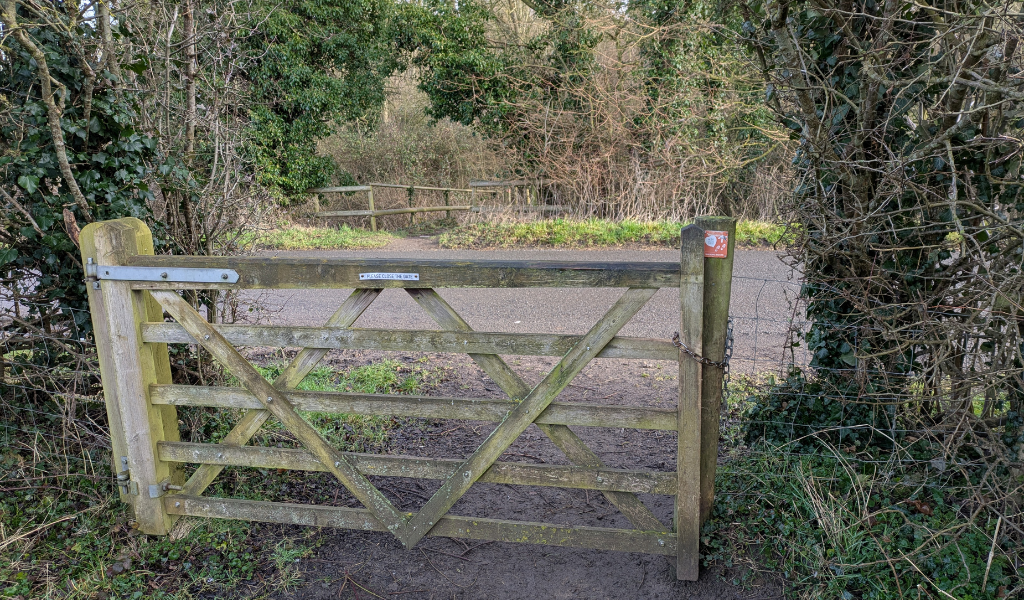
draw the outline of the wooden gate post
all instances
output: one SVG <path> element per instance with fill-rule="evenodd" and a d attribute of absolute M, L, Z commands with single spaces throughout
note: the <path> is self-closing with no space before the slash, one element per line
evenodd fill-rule
<path fill-rule="evenodd" d="M 712 362 L 722 362 L 725 357 L 734 256 L 736 221 L 733 217 L 708 216 L 696 218 L 696 223 L 707 235 L 711 232 L 725 232 L 727 239 L 726 255 L 722 257 L 707 256 L 715 253 L 710 246 L 705 248 L 704 271 L 703 356 Z M 720 410 L 722 399 L 723 369 L 708 366 L 704 368 L 701 390 L 701 475 L 700 482 L 701 522 L 705 521 L 710 515 L 714 497 L 714 483 L 716 471 L 720 428 Z"/>
<path fill-rule="evenodd" d="M 674 519 L 677 538 L 676 577 L 682 580 L 697 581 L 699 573 L 699 538 L 701 522 L 701 498 L 700 494 L 702 449 L 701 398 L 702 365 L 689 354 L 679 351 L 679 391 L 677 421 L 677 489 Z M 704 232 L 694 224 L 681 229 L 681 237 L 679 342 L 698 356 L 702 355 L 704 316 Z"/>
<path fill-rule="evenodd" d="M 147 291 L 131 291 L 129 282 L 109 280 L 99 281 L 87 276 L 87 287 L 112 442 L 114 468 L 121 491 L 121 499 L 132 505 L 139 530 L 148 534 L 167 534 L 176 517 L 165 513 L 161 497 L 163 483 L 181 484 L 183 478 L 176 464 L 160 461 L 157 455 L 157 443 L 162 441 L 179 442 L 176 408 L 172 406 L 151 404 L 149 395 L 150 385 L 172 383 L 166 343 L 142 343 L 141 323 L 147 321 L 163 321 L 163 310 Z M 151 232 L 143 222 L 133 217 L 89 224 L 82 231 L 80 237 L 83 262 L 104 266 L 123 265 L 133 255 L 154 253 Z"/>

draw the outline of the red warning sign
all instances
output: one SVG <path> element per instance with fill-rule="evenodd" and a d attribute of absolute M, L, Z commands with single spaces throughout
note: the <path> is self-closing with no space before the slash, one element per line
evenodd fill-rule
<path fill-rule="evenodd" d="M 726 258 L 728 255 L 728 232 L 724 231 L 706 231 L 705 235 L 704 256 L 708 258 Z"/>

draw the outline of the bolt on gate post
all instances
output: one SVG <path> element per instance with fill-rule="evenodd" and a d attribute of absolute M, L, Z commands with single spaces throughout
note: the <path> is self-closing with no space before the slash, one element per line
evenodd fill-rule
<path fill-rule="evenodd" d="M 132 505 L 138 529 L 146 534 L 167 534 L 177 516 L 166 514 L 162 501 L 162 484 L 181 484 L 182 474 L 176 464 L 158 460 L 157 443 L 179 441 L 177 414 L 174 406 L 151 404 L 149 396 L 151 384 L 171 384 L 170 366 L 166 343 L 143 343 L 140 323 L 148 321 L 163 321 L 163 310 L 147 291 L 131 290 L 129 281 L 100 280 L 87 276 L 87 288 L 112 443 L 114 470 L 118 477 L 121 500 Z M 87 225 L 80 234 L 83 263 L 108 266 L 124 265 L 131 256 L 154 253 L 151 231 L 140 219 L 126 218 Z"/>

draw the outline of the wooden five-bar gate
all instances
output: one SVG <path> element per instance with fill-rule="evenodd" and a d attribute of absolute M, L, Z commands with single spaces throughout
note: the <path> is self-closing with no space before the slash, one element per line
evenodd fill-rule
<path fill-rule="evenodd" d="M 122 499 L 132 505 L 138 529 L 149 534 L 167 534 L 179 515 L 388 531 L 410 549 L 424 536 L 445 536 L 673 555 L 679 579 L 697 579 L 700 524 L 710 511 L 717 451 L 719 408 L 732 267 L 733 219 L 708 217 L 682 230 L 679 263 L 417 260 L 154 256 L 150 232 L 140 220 L 128 219 L 91 224 L 82 231 L 81 239 L 113 450 L 113 463 Z M 296 386 L 330 350 L 343 348 L 394 351 L 465 352 L 506 392 L 508 400 L 296 391 Z M 434 289 L 445 287 L 561 287 L 626 288 L 624 293 L 584 336 L 475 332 Z M 465 461 L 341 452 L 329 445 L 298 411 L 479 420 L 498 423 L 486 440 Z M 451 515 L 448 510 L 477 482 L 600 490 L 635 528 L 578 527 Z M 354 289 L 323 327 L 212 325 L 178 292 L 199 289 L 278 289 L 283 288 Z M 591 360 L 597 357 L 679 361 L 679 403 L 674 409 L 554 402 L 559 394 Z M 201 494 L 227 465 L 331 472 L 363 505 L 362 509 L 210 497 Z M 570 428 L 579 426 L 677 431 L 677 469 L 673 472 L 610 469 Z M 440 330 L 354 329 L 355 322 L 385 288 L 403 288 L 438 325 Z M 168 343 L 199 344 L 241 383 L 241 388 L 173 385 L 167 350 Z M 617 333 L 660 288 L 678 288 L 680 304 L 679 338 L 675 341 L 622 337 Z M 216 444 L 181 443 L 175 406 L 201 406 L 244 410 L 234 428 Z M 367 475 L 440 479 L 444 483 L 417 513 L 402 512 L 368 480 Z M 496 461 L 532 422 L 565 454 L 571 466 Z M 303 348 L 274 381 L 267 381 L 235 348 L 241 346 Z M 542 355 L 562 357 L 538 385 L 530 387 L 499 355 Z M 265 422 L 274 417 L 302 443 L 303 449 L 245 446 Z M 666 526 L 636 494 L 675 495 L 674 523 Z M 186 481 L 183 464 L 200 465 Z"/>

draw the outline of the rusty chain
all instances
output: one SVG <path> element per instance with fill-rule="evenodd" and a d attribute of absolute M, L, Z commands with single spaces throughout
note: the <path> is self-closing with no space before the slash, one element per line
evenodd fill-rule
<path fill-rule="evenodd" d="M 719 362 L 713 361 L 705 357 L 700 356 L 690 349 L 684 344 L 681 342 L 679 333 L 675 332 L 671 340 L 673 344 L 686 354 L 699 363 L 708 366 L 719 368 L 725 371 L 728 367 L 728 362 L 726 361 Z"/>

